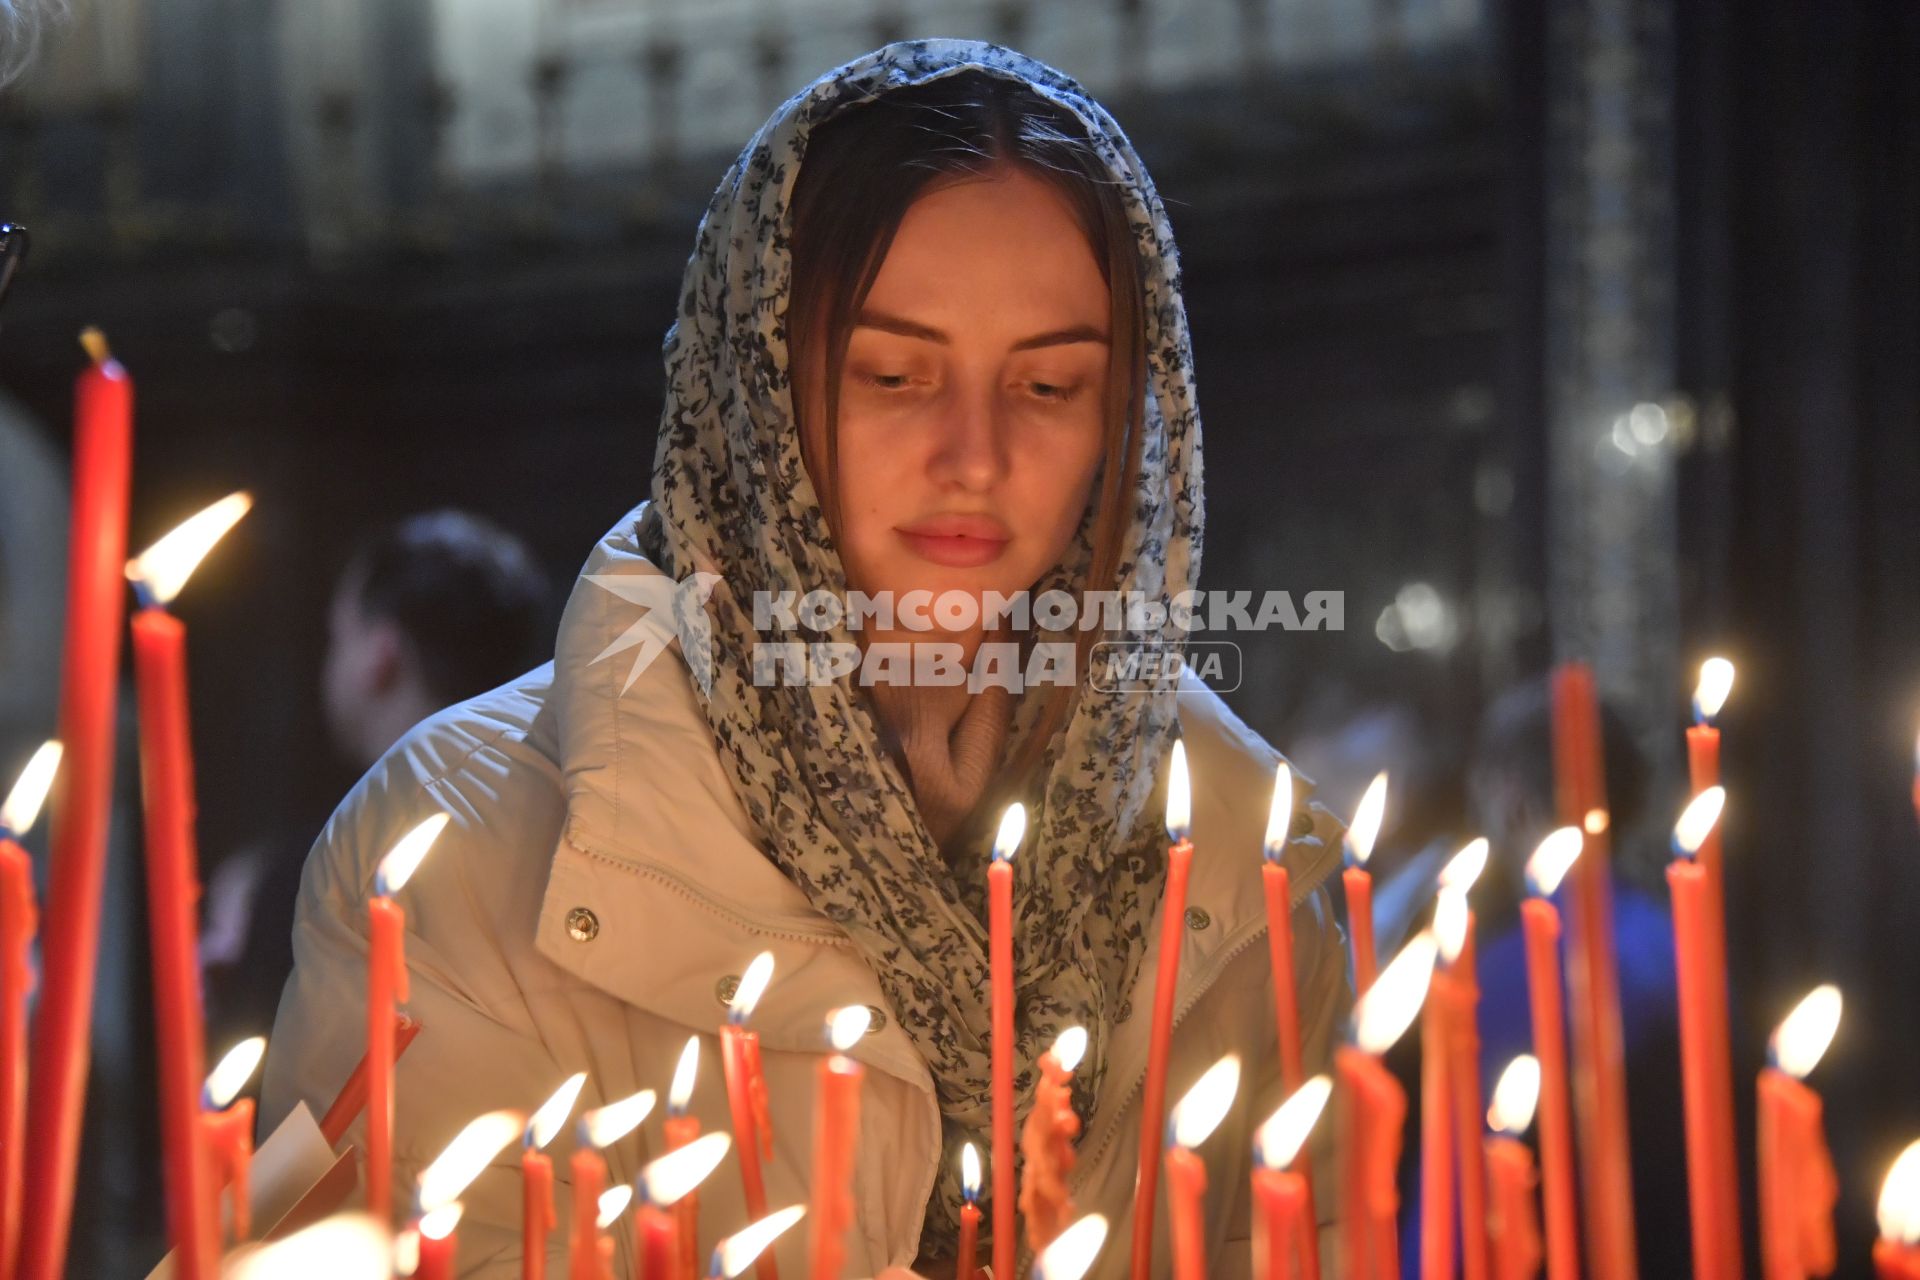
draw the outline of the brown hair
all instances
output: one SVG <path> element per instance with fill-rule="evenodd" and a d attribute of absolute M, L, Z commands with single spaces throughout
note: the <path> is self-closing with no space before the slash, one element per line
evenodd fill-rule
<path fill-rule="evenodd" d="M 788 318 L 793 371 L 821 369 L 825 456 L 807 463 L 831 527 L 838 531 L 836 422 L 839 381 L 853 325 L 909 206 L 937 180 L 982 177 L 1011 166 L 1053 182 L 1077 218 L 1109 289 L 1111 358 L 1103 399 L 1106 445 L 1093 493 L 1092 562 L 1080 590 L 1114 590 L 1140 464 L 1145 386 L 1145 323 L 1141 266 L 1120 190 L 1077 117 L 1016 80 L 971 70 L 881 95 L 824 122 L 809 140 L 791 200 L 793 265 Z M 1070 709 L 1078 688 L 1047 685 L 1043 713 L 1006 772 L 1020 775 L 1035 765 Z M 1077 631 L 1077 671 L 1084 671 L 1096 631 Z M 796 412 L 806 412 L 796 392 Z"/>

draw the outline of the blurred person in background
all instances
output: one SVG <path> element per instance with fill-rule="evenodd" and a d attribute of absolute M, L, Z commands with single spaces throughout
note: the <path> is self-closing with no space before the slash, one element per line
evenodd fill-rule
<path fill-rule="evenodd" d="M 331 597 L 321 690 L 329 743 L 356 774 L 363 772 L 412 726 L 441 709 L 500 685 L 547 660 L 551 645 L 554 589 L 521 539 L 485 519 L 454 509 L 406 517 L 364 539 L 347 563 Z M 292 960 L 293 907 L 306 854 L 318 822 L 245 847 L 222 862 L 209 877 L 202 943 L 210 1043 L 217 1046 L 270 1028 Z"/>

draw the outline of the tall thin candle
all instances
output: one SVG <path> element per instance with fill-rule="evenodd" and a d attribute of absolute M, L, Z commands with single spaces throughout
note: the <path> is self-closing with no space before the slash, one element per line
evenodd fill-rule
<path fill-rule="evenodd" d="M 1382 825 L 1388 784 L 1386 773 L 1381 773 L 1374 778 L 1362 796 L 1343 841 L 1344 867 L 1343 881 L 1351 939 L 1355 993 L 1363 996 L 1375 981 L 1378 965 L 1373 931 L 1371 874 L 1365 869 Z"/>
<path fill-rule="evenodd" d="M 727 1019 L 720 1029 L 723 1071 L 748 1213 L 757 1220 L 767 1214 L 761 1159 L 771 1157 L 773 1139 L 757 1035 L 746 1025 L 773 976 L 774 962 L 771 952 L 761 952 L 749 963 L 728 1003 Z M 771 1254 L 763 1254 L 756 1264 L 757 1280 L 777 1280 L 777 1268 Z"/>
<path fill-rule="evenodd" d="M 1480 1052 L 1474 915 L 1467 904 L 1467 895 L 1487 866 L 1489 843 L 1478 837 L 1462 848 L 1440 873 L 1441 896 L 1445 904 L 1445 928 L 1438 931 L 1444 971 L 1436 975 L 1436 995 L 1446 1029 L 1443 1041 L 1448 1057 L 1446 1077 L 1451 1101 L 1451 1132 L 1457 1157 L 1461 1248 L 1465 1280 L 1487 1280 L 1489 1266 L 1486 1236 L 1486 1174 L 1483 1145 L 1476 1140 L 1481 1116 Z"/>
<path fill-rule="evenodd" d="M 408 981 L 404 950 L 405 913 L 393 898 L 407 883 L 451 817 L 441 811 L 410 829 L 382 860 L 376 870 L 373 895 L 369 901 L 369 946 L 367 992 L 367 1127 L 366 1182 L 368 1211 L 384 1224 L 392 1221 L 392 1132 L 394 1120 L 395 1012 L 408 997 Z"/>
<path fill-rule="evenodd" d="M 1529 859 L 1525 874 L 1529 898 L 1522 905 L 1532 1039 L 1540 1070 L 1539 1119 L 1548 1280 L 1577 1280 L 1580 1269 L 1571 1107 L 1560 953 L 1561 919 L 1551 897 L 1585 847 L 1580 830 L 1565 826 L 1547 835 Z"/>
<path fill-rule="evenodd" d="M 564 1081 L 531 1117 L 522 1135 L 523 1225 L 522 1252 L 522 1280 L 545 1280 L 547 1237 L 558 1226 L 553 1191 L 554 1177 L 552 1159 L 543 1152 L 571 1114 L 586 1080 L 586 1072 L 577 1072 Z"/>
<path fill-rule="evenodd" d="M 1709 1154 L 1717 1187 L 1737 1188 L 1739 1180 L 1735 1149 L 1729 1017 L 1730 1001 L 1723 972 L 1719 986 L 1708 991 L 1704 1048 L 1714 1104 L 1708 1118 Z M 1720 733 L 1715 722 L 1730 693 L 1736 672 L 1731 661 L 1715 656 L 1703 662 L 1692 702 L 1696 723 L 1687 731 L 1690 783 L 1694 795 L 1720 783 Z M 1716 825 L 1707 835 L 1695 857 L 1706 877 L 1704 904 L 1709 954 L 1723 958 L 1727 953 L 1725 910 L 1726 887 L 1720 829 Z M 1719 1248 L 1740 1271 L 1741 1233 L 1738 1195 L 1729 1193 L 1715 1196 L 1716 1220 L 1713 1227 L 1719 1238 Z"/>
<path fill-rule="evenodd" d="M 810 1280 L 838 1280 L 845 1254 L 844 1236 L 853 1221 L 852 1185 L 864 1068 L 848 1054 L 866 1034 L 871 1020 L 866 1006 L 852 1005 L 833 1012 L 827 1029 L 832 1052 L 819 1066 L 813 1142 L 812 1199 L 810 1210 Z"/>
<path fill-rule="evenodd" d="M 1167 1155 L 1171 1228 L 1175 1280 L 1207 1280 L 1205 1202 L 1207 1183 L 1205 1166 L 1195 1149 L 1210 1136 L 1231 1107 L 1239 1085 L 1240 1065 L 1237 1055 L 1225 1055 L 1198 1080 L 1173 1108 L 1169 1125 L 1169 1147 Z"/>
<path fill-rule="evenodd" d="M 679 1059 L 669 1088 L 666 1116 L 663 1127 L 668 1151 L 677 1151 L 700 1137 L 700 1121 L 689 1109 L 699 1065 L 700 1036 L 689 1036 Z M 679 1280 L 697 1280 L 699 1203 L 698 1192 L 694 1190 L 681 1197 L 674 1206 L 681 1252 L 677 1269 Z"/>
<path fill-rule="evenodd" d="M 1253 1244 L 1255 1280 L 1294 1280 L 1296 1259 L 1301 1277 L 1308 1275 L 1309 1241 L 1316 1234 L 1306 1171 L 1301 1164 L 1305 1143 L 1323 1112 L 1333 1087 L 1330 1077 L 1316 1076 L 1291 1095 L 1255 1133 L 1252 1185 L 1254 1219 Z"/>
<path fill-rule="evenodd" d="M 1278 763 L 1264 840 L 1262 875 L 1268 933 L 1271 976 L 1275 999 L 1277 1038 L 1283 1087 L 1292 1094 L 1306 1085 L 1298 1008 L 1298 994 L 1293 955 L 1294 943 L 1290 875 L 1284 861 L 1285 848 L 1293 826 L 1294 799 L 1291 769 L 1285 761 Z M 1303 1280 L 1320 1280 L 1317 1234 L 1308 1229 L 1304 1234 Z M 1306 1222 L 1315 1222 L 1310 1161 L 1303 1153 L 1298 1162 Z"/>
<path fill-rule="evenodd" d="M 1878 1280 L 1920 1280 L 1920 1140 L 1907 1146 L 1891 1167 L 1883 1185 L 1877 1204 L 1877 1223 L 1880 1235 L 1872 1252 Z"/>
<path fill-rule="evenodd" d="M 1170 762 L 1166 824 L 1170 843 L 1166 880 L 1160 914 L 1161 924 L 1147 1067 L 1142 1105 L 1139 1160 L 1133 1205 L 1133 1245 L 1130 1268 L 1133 1280 L 1147 1280 L 1152 1261 L 1171 1029 L 1185 927 L 1186 896 L 1192 858 L 1190 785 L 1184 743 L 1174 742 Z"/>
<path fill-rule="evenodd" d="M 989 908 L 989 962 L 991 993 L 991 1042 L 990 1046 L 993 1204 L 992 1254 L 994 1275 L 1012 1275 L 1016 1254 L 1016 1181 L 1013 1082 L 1016 988 L 1012 941 L 1013 858 L 1025 836 L 1026 816 L 1023 804 L 1010 804 L 998 828 L 988 868 Z"/>
<path fill-rule="evenodd" d="M 421 1270 L 427 1269 L 431 1257 L 436 1275 L 453 1280 L 457 1247 L 453 1231 L 460 1217 L 459 1198 L 519 1134 L 527 1119 L 522 1112 L 503 1110 L 484 1114 L 469 1122 L 419 1175 L 414 1198 L 417 1231 L 420 1239 Z"/>
<path fill-rule="evenodd" d="M 710 1280 L 731 1280 L 744 1272 L 782 1235 L 803 1217 L 806 1211 L 804 1206 L 794 1205 L 770 1214 L 718 1242 L 712 1254 L 707 1275 Z"/>
<path fill-rule="evenodd" d="M 1840 1187 L 1823 1130 L 1821 1099 L 1803 1081 L 1821 1059 L 1838 1026 L 1842 1002 L 1838 989 L 1826 984 L 1809 993 L 1776 1030 L 1770 1046 L 1771 1065 L 1761 1071 L 1758 1081 L 1758 1135 L 1763 1275 L 1766 1280 L 1796 1280 L 1832 1274 L 1838 1260 L 1833 1214 Z"/>
<path fill-rule="evenodd" d="M 672 1208 L 688 1195 L 693 1193 L 724 1157 L 733 1142 L 728 1133 L 718 1132 L 704 1135 L 644 1166 L 635 1184 L 641 1204 L 634 1226 L 640 1280 L 671 1280 L 680 1262 L 679 1225 Z"/>
<path fill-rule="evenodd" d="M 1540 1064 L 1532 1055 L 1522 1055 L 1511 1062 L 1499 1077 L 1486 1120 L 1495 1133 L 1487 1138 L 1485 1148 L 1490 1177 L 1491 1209 L 1488 1220 L 1493 1280 L 1535 1280 L 1540 1267 L 1542 1247 L 1536 1197 L 1537 1178 L 1533 1156 L 1521 1139 L 1532 1119 L 1540 1089 Z"/>
<path fill-rule="evenodd" d="M 977 1201 L 982 1179 L 978 1153 L 974 1144 L 969 1142 L 962 1145 L 962 1181 L 963 1203 L 961 1212 L 954 1273 L 956 1280 L 973 1280 L 976 1268 L 977 1243 L 980 1212 Z"/>
<path fill-rule="evenodd" d="M 606 1189 L 608 1170 L 601 1150 L 631 1133 L 651 1112 L 657 1099 L 653 1090 L 644 1090 L 583 1114 L 578 1124 L 578 1140 L 570 1165 L 573 1217 L 569 1247 L 569 1280 L 596 1280 L 600 1272 L 598 1208 L 600 1197 Z"/>
<path fill-rule="evenodd" d="M 36 751 L 0 807 L 0 1275 L 13 1275 L 20 1230 L 27 1074 L 26 1009 L 32 986 L 30 957 L 37 926 L 31 859 L 15 839 L 32 827 L 57 771 L 62 752 L 59 741 L 47 741 Z"/>
<path fill-rule="evenodd" d="M 1073 1220 L 1073 1205 L 1067 1183 L 1076 1159 L 1074 1143 L 1080 1129 L 1080 1120 L 1072 1105 L 1072 1074 L 1088 1046 L 1085 1029 L 1075 1026 L 1064 1029 L 1037 1062 L 1039 1077 L 1022 1134 L 1021 1149 L 1024 1158 L 1019 1203 L 1029 1248 L 1038 1254 Z"/>
<path fill-rule="evenodd" d="M 86 1087 L 114 758 L 115 711 L 125 590 L 123 578 L 131 472 L 133 382 L 95 329 L 81 335 L 92 361 L 76 381 L 68 571 L 58 735 L 67 748 L 62 786 L 54 805 L 46 917 L 60 923 L 43 940 L 43 985 L 34 1016 L 18 1280 L 59 1280 L 64 1275 Z"/>
<path fill-rule="evenodd" d="M 456 1230 L 464 1208 L 456 1201 L 422 1215 L 412 1228 L 418 1257 L 411 1275 L 414 1280 L 454 1280 L 456 1273 L 457 1241 Z"/>
<path fill-rule="evenodd" d="M 244 1243 L 250 1236 L 250 1175 L 255 1117 L 255 1100 L 237 1096 L 257 1069 L 268 1044 L 265 1037 L 255 1036 L 234 1045 L 209 1074 L 202 1089 L 202 1131 L 213 1165 L 213 1187 L 227 1187 L 232 1241 Z"/>
<path fill-rule="evenodd" d="M 1725 998 L 1724 955 L 1714 952 L 1708 877 L 1693 857 L 1721 814 L 1725 791 L 1712 786 L 1690 801 L 1674 830 L 1673 843 L 1676 856 L 1668 868 L 1674 927 L 1691 1230 L 1695 1280 L 1734 1280 L 1739 1275 L 1738 1258 L 1728 1253 L 1726 1240 L 1719 1228 L 1723 1212 L 1721 1201 L 1736 1190 L 1720 1182 L 1713 1149 L 1714 1115 L 1718 1104 L 1712 1047 L 1713 1004 Z"/>

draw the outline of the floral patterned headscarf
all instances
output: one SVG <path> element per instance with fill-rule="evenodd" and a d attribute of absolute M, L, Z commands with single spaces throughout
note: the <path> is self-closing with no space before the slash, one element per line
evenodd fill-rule
<path fill-rule="evenodd" d="M 1135 591 L 1164 604 L 1196 584 L 1202 525 L 1200 433 L 1178 263 L 1167 215 L 1138 156 L 1112 117 L 1070 77 L 1005 47 L 967 40 L 930 39 L 893 43 L 824 75 L 776 109 L 724 176 L 703 217 L 664 351 L 668 384 L 650 498 L 638 528 L 642 551 L 674 578 L 707 572 L 723 579 L 708 603 L 713 680 L 701 698 L 725 768 L 746 811 L 768 836 L 769 855 L 821 911 L 849 932 L 929 1066 L 945 1121 L 946 1160 L 927 1218 L 923 1250 L 949 1251 L 960 1208 L 959 1146 L 990 1131 L 989 998 L 983 847 L 976 875 L 949 868 L 852 677 L 821 685 L 754 683 L 752 592 L 846 591 L 845 574 L 803 459 L 789 384 L 790 197 L 812 130 L 837 113 L 887 92 L 975 69 L 1019 82 L 1078 118 L 1122 195 L 1139 254 L 1144 291 L 1146 386 L 1143 453 L 1115 583 L 1090 584 L 1092 509 L 1062 563 L 1034 588 Z M 1033 1061 L 1066 1025 L 1084 1025 L 1090 1042 L 1077 1076 L 1083 1119 L 1101 1085 L 1116 1011 L 1136 978 L 1165 872 L 1161 783 L 1177 720 L 1173 686 L 1121 693 L 1092 688 L 1083 673 L 1077 701 L 1028 785 L 1029 835 L 1015 864 L 1016 1070 L 1028 1098 Z M 1019 698 L 1010 741 L 1032 734 L 1040 697 Z M 819 639 L 852 643 L 843 624 Z"/>

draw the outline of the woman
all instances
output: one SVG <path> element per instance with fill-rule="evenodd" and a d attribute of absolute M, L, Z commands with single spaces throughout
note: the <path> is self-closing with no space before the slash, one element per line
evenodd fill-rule
<path fill-rule="evenodd" d="M 1275 756 L 1198 681 L 1106 692 L 1083 677 L 1091 630 L 1067 633 L 1081 678 L 1030 687 L 863 683 L 862 669 L 815 685 L 771 678 L 753 602 L 782 594 L 1121 590 L 1164 604 L 1194 584 L 1201 520 L 1198 424 L 1177 262 L 1163 207 L 1119 126 L 1068 77 L 1002 47 L 950 39 L 891 44 L 822 78 L 778 109 L 725 177 L 703 219 L 665 351 L 669 386 L 650 498 L 596 547 L 570 599 L 550 666 L 421 724 L 355 787 L 310 856 L 295 929 L 297 969 L 284 998 L 267 1070 L 268 1121 L 299 1100 L 323 1108 L 361 1052 L 365 903 L 377 859 L 413 824 L 441 809 L 452 823 L 406 892 L 413 1012 L 425 1028 L 398 1068 L 397 1187 L 476 1113 L 534 1106 L 570 1071 L 591 1072 L 587 1106 L 665 1084 L 689 1034 L 705 1046 L 692 1109 L 709 1130 L 729 1123 L 713 1033 L 745 962 L 769 949 L 777 974 L 753 1021 L 762 1041 L 776 1138 L 766 1177 L 773 1207 L 807 1199 L 813 1082 L 829 1010 L 859 1002 L 877 1016 L 855 1053 L 867 1066 L 847 1273 L 910 1265 L 939 1275 L 955 1243 L 961 1144 L 989 1134 L 985 857 L 1003 805 L 1023 799 L 1033 821 L 1015 866 L 1020 1078 L 1063 1026 L 1085 1025 L 1091 1043 L 1076 1080 L 1084 1131 L 1072 1183 L 1079 1208 L 1129 1218 L 1164 867 L 1166 762 L 1177 733 L 1193 764 L 1197 858 L 1187 914 L 1171 1080 L 1174 1095 L 1224 1052 L 1240 1052 L 1251 1076 L 1215 1143 L 1208 1229 L 1215 1243 L 1248 1236 L 1245 1174 L 1251 1128 L 1280 1100 L 1257 868 Z M 1345 975 L 1322 881 L 1336 861 L 1338 823 L 1305 806 L 1292 841 L 1303 1005 L 1316 1061 L 1344 1002 Z M 465 1274 L 512 1275 L 518 1254 L 518 1180 L 506 1160 L 467 1196 L 461 1239 Z M 929 635 L 973 670 L 994 644 L 1028 656 L 1043 636 L 982 620 Z M 701 1192 L 702 1245 L 745 1222 L 738 1169 L 729 1158 Z M 858 655 L 917 636 L 896 616 L 889 629 L 838 622 L 802 636 Z M 657 1116 L 608 1153 L 616 1181 L 662 1150 Z M 672 595 L 683 647 L 652 659 L 666 628 L 634 603 Z M 1121 1226 L 1098 1274 L 1122 1274 L 1128 1246 Z M 802 1266 L 803 1229 L 780 1247 L 789 1275 Z M 1220 1254 L 1224 1269 L 1246 1265 L 1244 1245 Z"/>

